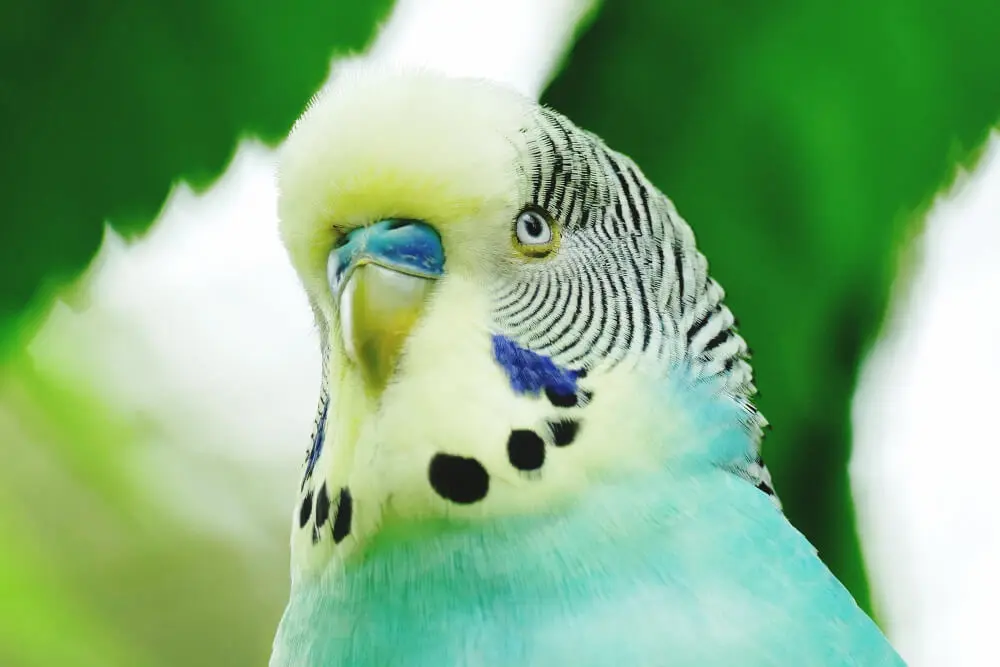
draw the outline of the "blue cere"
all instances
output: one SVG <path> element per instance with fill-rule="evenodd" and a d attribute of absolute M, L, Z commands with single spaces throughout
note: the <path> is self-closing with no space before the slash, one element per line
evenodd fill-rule
<path fill-rule="evenodd" d="M 537 394 L 544 390 L 563 396 L 575 395 L 578 389 L 577 380 L 583 376 L 583 372 L 562 368 L 547 357 L 521 347 L 509 338 L 501 335 L 492 335 L 492 345 L 494 358 L 504 369 L 508 376 L 513 390 L 520 394 Z"/>
<path fill-rule="evenodd" d="M 440 236 L 433 227 L 421 221 L 408 219 L 388 219 L 348 232 L 331 252 L 327 267 L 329 283 L 335 288 L 342 282 L 351 268 L 367 261 L 408 274 L 431 279 L 440 277 L 443 272 L 445 258 Z"/>

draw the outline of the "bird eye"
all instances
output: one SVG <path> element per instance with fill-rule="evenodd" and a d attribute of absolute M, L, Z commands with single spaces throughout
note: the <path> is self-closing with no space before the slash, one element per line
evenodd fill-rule
<path fill-rule="evenodd" d="M 522 253 L 534 257 L 542 257 L 552 252 L 558 244 L 558 231 L 555 224 L 547 214 L 540 210 L 533 208 L 528 208 L 521 212 L 516 219 L 514 226 L 514 238 L 515 244 Z"/>
<path fill-rule="evenodd" d="M 516 222 L 515 233 L 518 241 L 525 245 L 540 245 L 548 243 L 552 237 L 552 231 L 550 225 L 539 212 L 532 210 L 526 210 L 519 215 Z"/>

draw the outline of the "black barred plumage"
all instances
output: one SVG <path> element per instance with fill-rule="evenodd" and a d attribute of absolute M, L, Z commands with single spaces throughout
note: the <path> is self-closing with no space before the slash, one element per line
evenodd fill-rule
<path fill-rule="evenodd" d="M 330 396 L 328 383 L 328 374 L 330 361 L 329 354 L 329 348 L 325 344 L 321 346 L 322 381 L 319 402 L 311 436 L 311 445 L 307 453 L 305 465 L 305 470 L 300 486 L 300 491 L 311 495 L 311 489 L 307 489 L 307 485 L 313 473 L 314 467 L 318 459 L 324 444 L 326 423 L 330 402 Z M 321 323 L 321 331 L 326 332 L 326 325 Z M 323 340 L 327 340 L 325 334 Z"/>
<path fill-rule="evenodd" d="M 613 365 L 632 355 L 652 353 L 666 359 L 688 358 L 697 371 L 726 366 L 726 356 L 740 357 L 746 347 L 728 341 L 740 339 L 732 330 L 732 314 L 720 303 L 721 290 L 707 275 L 707 264 L 694 245 L 694 236 L 664 195 L 652 187 L 630 159 L 607 148 L 596 136 L 579 130 L 559 114 L 545 108 L 539 115 L 537 126 L 524 130 L 528 148 L 526 173 L 530 183 L 525 204 L 538 206 L 557 218 L 565 230 L 561 253 L 543 266 L 525 266 L 520 279 L 498 289 L 498 320 L 533 348 L 568 366 Z M 667 319 L 696 330 L 684 336 L 684 346 L 668 330 Z M 708 339 L 700 340 L 697 329 L 711 333 Z M 744 387 L 742 376 L 732 387 Z"/>
<path fill-rule="evenodd" d="M 755 391 L 746 343 L 737 332 L 733 315 L 724 303 L 724 289 L 709 276 L 706 258 L 696 248 L 694 234 L 665 195 L 655 188 L 629 158 L 608 148 L 599 137 L 579 129 L 555 111 L 542 109 L 534 126 L 521 130 L 527 146 L 522 173 L 526 178 L 524 206 L 538 206 L 558 221 L 563 231 L 560 252 L 541 264 L 525 263 L 513 280 L 495 288 L 497 325 L 535 351 L 568 368 L 609 368 L 624 362 L 687 363 L 696 378 L 716 383 L 744 405 L 747 425 L 759 440 L 766 422 L 750 402 Z M 773 494 L 770 475 L 760 459 L 737 471 L 767 493 Z"/>

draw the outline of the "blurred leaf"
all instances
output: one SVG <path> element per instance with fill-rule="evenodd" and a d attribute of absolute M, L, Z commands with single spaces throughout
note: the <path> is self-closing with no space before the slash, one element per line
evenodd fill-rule
<path fill-rule="evenodd" d="M 31 305 L 37 318 L 52 290 L 82 272 L 98 249 L 105 220 L 125 235 L 147 229 L 173 183 L 182 178 L 202 188 L 209 184 L 229 160 L 240 136 L 255 135 L 271 143 L 280 140 L 327 74 L 331 56 L 364 46 L 391 1 L 271 0 L 250 3 L 230 0 L 151 2 L 115 2 L 111 0 L 23 0 L 0 4 L 0 129 L 0 179 L 4 218 L 0 226 L 0 352 L 11 343 L 15 324 Z"/>
<path fill-rule="evenodd" d="M 73 595 L 60 585 L 51 556 L 26 540 L 27 530 L 13 527 L 5 509 L 0 515 L 0 538 L 5 546 L 0 552 L 0 589 L 5 597 L 0 617 L 4 630 L 4 641 L 0 645 L 0 664 L 15 666 L 30 666 L 72 665 L 82 667 L 126 667 L 139 664 L 151 667 L 155 664 L 147 658 L 137 659 L 139 651 L 120 630 L 89 613 L 72 599 Z"/>
<path fill-rule="evenodd" d="M 182 178 L 203 189 L 228 163 L 239 139 L 252 134 L 272 143 L 280 140 L 327 74 L 333 55 L 364 46 L 391 1 L 345 2 L 327 0 L 251 3 L 222 0 L 149 3 L 45 0 L 0 4 L 0 171 L 4 216 L 0 231 L 0 548 L 0 666 L 15 667 L 66 665 L 85 667 L 154 667 L 264 664 L 287 591 L 286 568 L 286 517 L 264 516 L 231 489 L 260 490 L 261 476 L 253 467 L 227 464 L 164 447 L 163 424 L 142 414 L 130 414 L 100 398 L 99 377 L 86 381 L 51 362 L 39 368 L 23 346 L 54 291 L 79 274 L 94 257 L 108 221 L 121 233 L 134 236 L 149 227 L 172 185 Z M 215 531 L 235 511 L 250 526 Z M 164 482 L 188 499 L 185 506 L 162 492 Z M 183 515 L 181 506 L 215 519 L 215 525 Z M 191 491 L 208 488 L 218 493 L 205 499 Z"/>
<path fill-rule="evenodd" d="M 574 51 L 567 69 L 548 92 L 546 101 L 630 156 L 674 201 L 693 228 L 755 354 L 761 408 L 775 426 L 764 448 L 789 517 L 819 549 L 823 558 L 866 608 L 870 603 L 855 530 L 846 468 L 850 438 L 849 404 L 859 362 L 878 329 L 895 271 L 899 244 L 935 192 L 953 176 L 957 161 L 970 161 L 1000 114 L 1000 78 L 997 74 L 1000 4 L 989 1 L 904 0 L 827 2 L 706 2 L 636 0 L 608 4 Z"/>
<path fill-rule="evenodd" d="M 227 507 L 199 494 L 206 489 L 245 488 L 247 496 L 265 491 L 266 479 L 231 464 L 221 469 L 205 456 L 193 459 L 171 446 L 162 424 L 101 401 L 96 379 L 86 390 L 72 391 L 77 374 L 63 372 L 48 361 L 40 367 L 25 353 L 0 368 L 0 565 L 0 663 L 6 667 L 66 665 L 76 667 L 154 667 L 264 664 L 287 592 L 285 518 L 262 516 L 242 497 L 262 544 L 233 526 L 221 529 L 178 512 L 178 495 L 190 495 L 196 512 L 226 521 Z M 192 477 L 199 474 L 208 478 L 208 484 Z"/>

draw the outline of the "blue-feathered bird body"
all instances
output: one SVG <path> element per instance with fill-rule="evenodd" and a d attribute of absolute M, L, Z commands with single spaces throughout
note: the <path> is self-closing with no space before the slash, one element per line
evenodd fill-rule
<path fill-rule="evenodd" d="M 739 409 L 726 398 L 700 394 L 684 399 L 691 415 L 689 453 L 666 461 L 659 468 L 594 484 L 582 499 L 553 513 L 488 521 L 435 520 L 385 528 L 354 563 L 338 564 L 296 584 L 278 638 L 285 650 L 272 665 L 323 667 L 559 666 L 602 667 L 617 665 L 680 667 L 884 667 L 904 665 L 882 635 L 817 556 L 815 549 L 787 521 L 770 498 L 730 471 L 729 466 L 752 455 L 751 441 L 740 421 Z M 661 443 L 663 451 L 677 451 L 677 443 Z M 675 403 L 682 395 L 675 391 L 664 397 Z"/>

